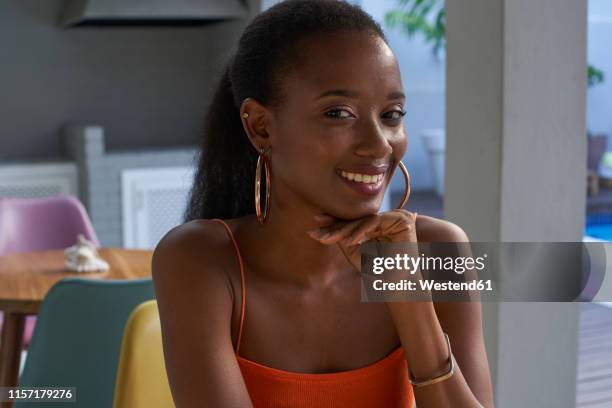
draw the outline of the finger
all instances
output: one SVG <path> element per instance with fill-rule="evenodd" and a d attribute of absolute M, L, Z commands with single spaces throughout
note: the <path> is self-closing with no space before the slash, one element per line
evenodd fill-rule
<path fill-rule="evenodd" d="M 400 215 L 394 211 L 379 214 L 352 228 L 350 232 L 342 241 L 347 245 L 357 245 L 362 242 L 374 239 L 383 236 L 391 236 L 403 232 L 407 229 L 410 230 L 414 228 L 414 221 L 416 217 L 416 213 L 411 213 L 405 214 L 404 210 Z"/>
<path fill-rule="evenodd" d="M 307 231 L 308 235 L 312 238 L 322 243 L 329 244 L 337 243 L 337 239 L 333 239 L 333 235 L 336 231 L 336 229 L 327 227 L 325 228 L 318 228 L 313 230 Z"/>
<path fill-rule="evenodd" d="M 326 243 L 325 239 L 330 235 L 329 232 L 323 231 L 320 229 L 316 229 L 314 230 L 306 231 L 309 236 L 313 239 L 322 243 Z"/>
<path fill-rule="evenodd" d="M 352 222 L 347 223 L 343 225 L 335 225 L 328 229 L 326 234 L 322 236 L 323 242 L 331 244 L 336 243 L 341 241 L 348 237 L 354 229 L 359 228 L 359 226 L 370 221 L 371 220 L 376 218 L 378 216 L 373 214 Z"/>
<path fill-rule="evenodd" d="M 349 231 L 347 233 L 342 240 L 343 244 L 349 246 L 358 245 L 362 242 L 373 238 L 380 234 L 382 218 L 379 216 L 374 216 L 357 225 Z"/>
<path fill-rule="evenodd" d="M 315 220 L 321 222 L 335 221 L 336 219 L 336 218 L 328 214 L 316 214 L 314 217 Z"/>
<path fill-rule="evenodd" d="M 328 239 L 331 235 L 338 227 L 335 223 L 330 225 L 321 227 L 306 231 L 307 234 L 312 238 L 316 240 L 320 241 Z"/>
<path fill-rule="evenodd" d="M 316 240 L 326 243 L 334 243 L 338 241 L 333 239 L 333 242 L 329 241 L 337 231 L 344 226 L 344 223 L 334 223 L 333 225 L 322 227 L 307 231 L 307 234 Z"/>
<path fill-rule="evenodd" d="M 416 224 L 417 212 L 413 213 L 405 210 L 396 210 L 393 212 L 400 213 L 396 216 L 388 218 L 389 222 L 384 225 L 385 234 L 393 235 L 405 233 L 411 231 L 414 233 L 416 230 Z"/>
<path fill-rule="evenodd" d="M 339 221 L 336 217 L 326 214 L 317 214 L 313 216 L 313 218 L 317 227 L 305 232 L 312 238 L 318 240 L 322 236 L 331 231 L 330 228 L 336 225 L 344 225 L 343 221 Z"/>

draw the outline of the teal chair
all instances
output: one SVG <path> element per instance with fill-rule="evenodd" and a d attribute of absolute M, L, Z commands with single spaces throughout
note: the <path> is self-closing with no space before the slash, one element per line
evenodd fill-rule
<path fill-rule="evenodd" d="M 154 290 L 151 278 L 135 280 L 103 280 L 76 278 L 61 280 L 50 289 L 42 304 L 19 384 L 20 387 L 47 386 L 76 387 L 76 402 L 54 403 L 47 402 L 15 404 L 15 407 L 31 408 L 39 406 L 43 408 L 57 407 L 112 408 L 116 375 L 124 327 L 132 310 L 141 303 L 154 298 Z"/>

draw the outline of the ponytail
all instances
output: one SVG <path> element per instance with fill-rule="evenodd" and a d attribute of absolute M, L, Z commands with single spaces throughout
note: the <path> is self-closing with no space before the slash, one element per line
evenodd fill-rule
<path fill-rule="evenodd" d="M 233 218 L 254 213 L 254 183 L 257 154 L 244 131 L 238 108 L 235 103 L 230 76 L 231 62 L 225 70 L 208 111 L 204 126 L 204 134 L 198 160 L 198 165 L 184 218 L 185 220 L 217 218 Z"/>

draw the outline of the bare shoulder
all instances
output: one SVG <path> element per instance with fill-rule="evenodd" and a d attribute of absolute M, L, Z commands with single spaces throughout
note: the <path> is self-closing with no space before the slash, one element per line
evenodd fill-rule
<path fill-rule="evenodd" d="M 423 242 L 469 242 L 467 235 L 461 227 L 454 223 L 449 221 L 425 215 L 417 214 L 416 226 L 418 241 Z"/>
<path fill-rule="evenodd" d="M 233 295 L 232 287 L 228 273 L 233 255 L 233 249 L 231 241 L 224 228 L 220 223 L 212 220 L 194 220 L 173 228 L 164 236 L 155 249 L 152 262 L 152 274 L 158 296 L 164 292 L 172 297 L 181 296 L 193 291 L 201 294 L 222 288 L 226 294 Z"/>
<path fill-rule="evenodd" d="M 180 270 L 189 273 L 191 265 L 205 265 L 209 266 L 220 265 L 224 254 L 228 249 L 231 242 L 223 226 L 218 222 L 211 220 L 194 220 L 178 226 L 169 231 L 162 239 L 156 247 L 153 256 L 153 265 L 169 263 L 176 266 L 181 266 Z M 154 274 L 161 271 L 153 270 Z"/>
<path fill-rule="evenodd" d="M 172 257 L 181 255 L 190 257 L 195 256 L 204 255 L 227 244 L 228 238 L 220 223 L 212 220 L 194 220 L 178 226 L 170 230 L 161 240 L 155 249 L 154 256 L 161 254 Z"/>

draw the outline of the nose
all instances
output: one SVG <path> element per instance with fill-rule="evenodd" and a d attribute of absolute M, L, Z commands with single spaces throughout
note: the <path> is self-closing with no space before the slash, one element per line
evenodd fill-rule
<path fill-rule="evenodd" d="M 358 141 L 355 148 L 355 154 L 359 156 L 380 158 L 388 156 L 393 152 L 393 148 L 389 142 L 389 138 L 391 130 L 385 129 L 377 119 L 371 119 L 363 121 L 358 131 Z"/>

